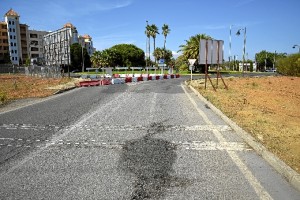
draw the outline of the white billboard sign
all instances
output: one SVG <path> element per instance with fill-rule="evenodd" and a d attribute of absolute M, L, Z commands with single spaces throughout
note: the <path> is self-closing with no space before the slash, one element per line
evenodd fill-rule
<path fill-rule="evenodd" d="M 223 59 L 223 46 L 224 42 L 220 40 L 210 40 L 200 39 L 199 56 L 199 64 L 215 64 L 222 63 Z"/>

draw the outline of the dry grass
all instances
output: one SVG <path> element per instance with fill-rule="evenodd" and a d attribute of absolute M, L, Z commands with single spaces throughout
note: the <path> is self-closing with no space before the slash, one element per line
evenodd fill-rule
<path fill-rule="evenodd" d="M 207 90 L 204 90 L 204 81 L 199 80 L 193 81 L 192 85 L 205 97 L 229 117 L 263 144 L 267 148 L 300 174 L 300 78 L 296 77 L 264 77 L 262 78 L 227 78 L 225 81 L 229 88 L 228 90 L 224 89 L 224 85 L 220 81 L 218 91 L 214 92 L 209 82 L 207 82 Z M 216 84 L 215 79 L 213 84 Z"/>
<path fill-rule="evenodd" d="M 20 75 L 0 75 L 0 104 L 6 101 L 14 100 L 17 99 L 37 97 L 44 97 L 52 95 L 54 92 L 58 90 L 59 89 L 48 89 L 46 88 L 54 87 L 60 85 L 65 84 L 71 81 L 71 80 L 67 78 L 55 79 L 52 78 L 48 79 L 39 78 Z"/>

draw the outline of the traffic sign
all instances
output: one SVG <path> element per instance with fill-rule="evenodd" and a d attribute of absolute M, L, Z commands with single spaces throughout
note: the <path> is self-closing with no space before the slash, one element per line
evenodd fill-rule
<path fill-rule="evenodd" d="M 194 65 L 194 62 L 195 64 L 196 59 L 188 59 L 188 61 L 190 66 Z"/>
<path fill-rule="evenodd" d="M 160 64 L 164 64 L 165 63 L 165 59 L 159 59 L 158 63 Z"/>

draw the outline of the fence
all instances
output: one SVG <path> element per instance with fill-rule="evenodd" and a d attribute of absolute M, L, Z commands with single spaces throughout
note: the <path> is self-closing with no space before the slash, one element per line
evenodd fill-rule
<path fill-rule="evenodd" d="M 47 78 L 60 78 L 64 75 L 63 74 L 61 70 L 61 67 L 57 66 L 35 66 L 35 65 L 27 67 L 10 65 L 0 65 L 0 73 L 11 73 L 16 74 L 14 73 L 24 74 L 27 76 L 33 76 Z"/>
<path fill-rule="evenodd" d="M 63 76 L 63 74 L 61 70 L 61 67 L 57 66 L 28 66 L 30 67 L 25 67 L 25 75 L 30 76 L 34 76 L 46 78 L 59 78 Z"/>
<path fill-rule="evenodd" d="M 25 72 L 25 68 L 23 67 L 13 65 L 9 64 L 1 64 L 0 67 L 0 73 L 23 73 Z"/>

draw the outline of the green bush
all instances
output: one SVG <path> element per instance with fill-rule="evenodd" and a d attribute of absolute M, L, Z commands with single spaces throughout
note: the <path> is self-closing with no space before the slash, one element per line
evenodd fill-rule
<path fill-rule="evenodd" d="M 1 104 L 6 102 L 7 100 L 7 94 L 4 92 L 0 92 L 0 102 Z"/>
<path fill-rule="evenodd" d="M 300 76 L 300 54 L 293 54 L 287 57 L 283 58 L 281 58 L 277 63 L 277 71 L 281 74 L 291 76 Z"/>
<path fill-rule="evenodd" d="M 180 71 L 185 71 L 189 70 L 188 67 L 188 65 L 186 64 L 182 64 L 179 68 Z"/>

